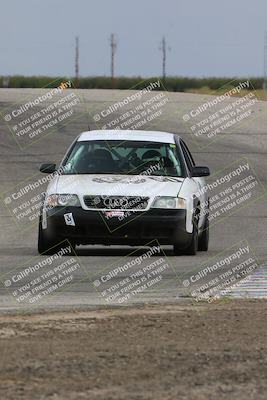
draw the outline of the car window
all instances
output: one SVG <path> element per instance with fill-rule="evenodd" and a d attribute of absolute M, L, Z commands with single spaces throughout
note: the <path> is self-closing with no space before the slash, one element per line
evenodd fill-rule
<path fill-rule="evenodd" d="M 187 166 L 190 172 L 192 169 L 195 165 L 194 159 L 193 158 L 185 143 L 182 140 L 181 142 L 181 146 L 186 162 Z"/>
<path fill-rule="evenodd" d="M 184 141 L 183 144 L 187 152 L 190 159 L 192 165 L 195 166 L 195 162 L 191 153 L 189 149 L 188 148 L 188 147 Z"/>
<path fill-rule="evenodd" d="M 166 143 L 142 141 L 126 141 L 122 142 L 115 140 L 107 141 L 99 140 L 97 141 L 86 141 L 76 142 L 71 152 L 63 163 L 66 174 L 127 174 L 136 175 L 142 174 L 180 177 L 184 177 L 185 173 L 182 160 L 180 155 L 176 150 L 176 145 L 172 143 Z"/>
<path fill-rule="evenodd" d="M 72 150 L 69 155 L 68 160 L 64 165 L 64 168 L 66 172 L 73 169 L 79 158 L 83 157 L 83 153 L 84 155 L 87 151 L 87 147 L 85 145 L 81 145 L 77 150 L 78 151 L 74 151 L 74 147 Z"/>

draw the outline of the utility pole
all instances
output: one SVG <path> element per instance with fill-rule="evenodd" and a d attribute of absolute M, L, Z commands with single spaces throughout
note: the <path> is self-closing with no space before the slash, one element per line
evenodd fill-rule
<path fill-rule="evenodd" d="M 75 86 L 78 87 L 79 85 L 79 38 L 80 37 L 76 36 L 75 41 Z"/>
<path fill-rule="evenodd" d="M 115 39 L 115 35 L 112 33 L 110 38 L 111 54 L 111 74 L 112 86 L 114 89 L 115 85 L 115 53 L 117 48 L 117 44 Z"/>
<path fill-rule="evenodd" d="M 263 86 L 263 90 L 266 91 L 267 89 L 267 32 L 265 32 L 264 37 L 264 75 Z"/>
<path fill-rule="evenodd" d="M 162 54 L 162 78 L 164 82 L 166 79 L 166 58 L 167 50 L 169 50 L 172 48 L 168 47 L 167 48 L 167 43 L 165 37 L 163 36 L 159 49 L 161 50 Z"/>

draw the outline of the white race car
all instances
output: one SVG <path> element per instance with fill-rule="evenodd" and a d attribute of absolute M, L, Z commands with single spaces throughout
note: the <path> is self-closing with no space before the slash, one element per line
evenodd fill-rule
<path fill-rule="evenodd" d="M 192 156 L 183 140 L 174 133 L 151 131 L 98 130 L 81 133 L 70 147 L 58 168 L 52 163 L 41 164 L 40 172 L 54 174 L 48 186 L 40 216 L 38 247 L 39 253 L 56 253 L 58 244 L 67 238 L 72 246 L 89 244 L 145 246 L 156 239 L 160 245 L 173 245 L 174 253 L 195 255 L 198 250 L 207 251 L 209 238 L 209 225 L 208 220 L 209 202 L 203 177 L 210 174 L 208 167 L 196 166 Z"/>

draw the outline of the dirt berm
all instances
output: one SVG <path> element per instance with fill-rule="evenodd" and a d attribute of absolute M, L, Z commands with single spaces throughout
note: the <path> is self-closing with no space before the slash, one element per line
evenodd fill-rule
<path fill-rule="evenodd" d="M 225 300 L 214 304 L 185 302 L 180 302 L 176 305 L 154 306 L 131 308 L 65 312 L 54 312 L 29 315 L 0 315 L 1 372 L 0 379 L 0 399 L 7 400 L 75 399 L 110 400 L 166 400 L 170 399 L 189 400 L 246 399 L 267 400 L 267 302 L 263 300 Z"/>

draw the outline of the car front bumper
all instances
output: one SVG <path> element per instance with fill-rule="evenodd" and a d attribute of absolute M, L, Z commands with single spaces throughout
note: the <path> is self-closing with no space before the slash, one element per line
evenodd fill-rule
<path fill-rule="evenodd" d="M 189 245 L 191 240 L 191 234 L 186 231 L 186 210 L 171 210 L 153 209 L 143 212 L 132 212 L 120 220 L 118 217 L 106 218 L 104 212 L 85 210 L 80 207 L 58 207 L 47 211 L 47 231 L 59 240 L 68 239 L 76 244 L 101 244 L 110 245 L 114 244 L 137 245 L 144 245 L 156 238 L 160 244 L 178 244 L 183 249 Z M 66 224 L 64 214 L 71 213 L 75 224 L 74 226 Z"/>

